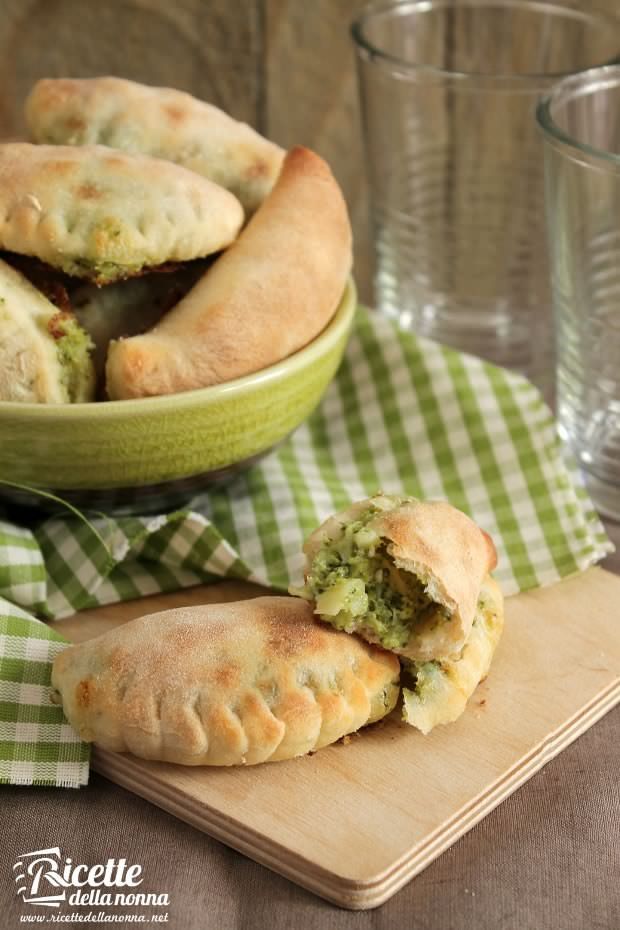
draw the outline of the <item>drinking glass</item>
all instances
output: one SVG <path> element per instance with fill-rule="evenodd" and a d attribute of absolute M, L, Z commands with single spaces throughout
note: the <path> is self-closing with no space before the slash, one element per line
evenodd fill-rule
<path fill-rule="evenodd" d="M 534 117 L 536 100 L 563 75 L 608 62 L 620 53 L 620 19 L 558 0 L 411 0 L 370 5 L 351 27 L 356 49 L 376 263 L 375 300 L 378 309 L 418 332 L 527 374 L 544 389 L 552 382 L 551 311 L 543 202 L 542 145 Z"/>
<path fill-rule="evenodd" d="M 540 102 L 536 116 L 543 131 L 545 159 L 545 187 L 551 262 L 552 288 L 556 327 L 557 385 L 557 408 L 560 433 L 576 455 L 592 497 L 601 512 L 620 520 L 620 66 L 597 68 L 563 80 Z"/>

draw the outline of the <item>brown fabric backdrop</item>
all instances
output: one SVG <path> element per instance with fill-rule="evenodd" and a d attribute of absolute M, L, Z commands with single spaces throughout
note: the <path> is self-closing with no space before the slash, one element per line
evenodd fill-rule
<path fill-rule="evenodd" d="M 620 924 L 620 787 L 618 778 L 620 711 L 618 707 L 552 762 L 379 910 L 357 913 L 346 912 L 319 899 L 95 774 L 89 787 L 79 791 L 32 788 L 4 788 L 0 794 L 2 850 L 0 874 L 0 926 L 9 930 L 23 926 L 19 916 L 47 910 L 22 904 L 15 891 L 11 867 L 20 853 L 56 846 L 76 862 L 94 864 L 122 856 L 143 866 L 143 890 L 170 894 L 168 927 L 172 930 L 390 930 L 619 930 Z M 134 912 L 153 913 L 156 907 Z"/>

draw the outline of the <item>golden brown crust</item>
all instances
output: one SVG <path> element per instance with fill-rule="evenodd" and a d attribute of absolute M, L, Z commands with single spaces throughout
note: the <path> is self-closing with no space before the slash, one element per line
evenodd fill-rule
<path fill-rule="evenodd" d="M 77 145 L 102 143 L 110 147 L 157 156 L 179 164 L 214 181 L 235 194 L 249 215 L 255 211 L 274 184 L 282 163 L 284 151 L 245 124 L 238 122 L 214 106 L 199 100 L 182 91 L 166 88 L 150 87 L 115 77 L 101 77 L 92 79 L 42 79 L 34 86 L 26 103 L 26 118 L 33 137 L 38 142 Z"/>
<path fill-rule="evenodd" d="M 297 146 L 288 154 L 277 185 L 231 247 L 211 267 L 188 294 L 151 332 L 111 344 L 107 364 L 107 389 L 111 400 L 175 393 L 229 381 L 270 366 L 305 346 L 323 329 L 337 308 L 351 265 L 351 232 L 346 207 L 339 188 L 326 163 L 311 151 Z"/>
<path fill-rule="evenodd" d="M 141 757 L 192 765 L 222 765 L 247 764 L 290 758 L 321 747 L 385 715 L 394 706 L 398 692 L 399 663 L 396 657 L 345 634 L 335 632 L 315 621 L 310 605 L 298 598 L 264 597 L 248 601 L 171 610 L 140 618 L 86 643 L 67 648 L 53 663 L 52 684 L 61 694 L 65 715 L 83 738 L 113 751 L 129 751 Z"/>
<path fill-rule="evenodd" d="M 448 608 L 451 613 L 451 622 L 437 624 L 429 618 L 430 623 L 414 626 L 411 639 L 401 654 L 411 658 L 425 660 L 451 654 L 461 649 L 473 622 L 482 581 L 496 561 L 495 549 L 489 537 L 465 514 L 444 501 L 412 501 L 400 505 L 397 509 L 383 513 L 373 523 L 373 528 L 388 541 L 387 551 L 398 568 L 411 572 L 423 580 L 432 599 Z"/>
<path fill-rule="evenodd" d="M 88 282 L 81 282 L 71 289 L 71 307 L 79 323 L 90 336 L 94 344 L 93 361 L 98 381 L 103 391 L 108 346 L 111 340 L 143 333 L 156 324 L 167 311 L 182 299 L 205 270 L 206 261 L 196 261 L 183 264 L 169 272 L 150 273 L 100 287 Z"/>
<path fill-rule="evenodd" d="M 102 282 L 130 276 L 144 267 L 202 257 L 226 247 L 236 236 L 244 219 L 241 205 L 231 193 L 175 164 L 142 155 L 131 155 L 100 146 L 71 147 L 7 143 L 0 145 L 0 248 L 37 257 L 74 275 Z"/>

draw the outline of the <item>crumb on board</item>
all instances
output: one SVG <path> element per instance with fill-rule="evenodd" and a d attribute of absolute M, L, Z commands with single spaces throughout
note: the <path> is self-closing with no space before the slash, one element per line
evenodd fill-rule
<path fill-rule="evenodd" d="M 352 742 L 353 738 L 360 738 L 362 735 L 360 731 L 354 731 L 353 733 L 347 734 L 342 737 L 339 741 L 340 745 L 348 745 Z"/>

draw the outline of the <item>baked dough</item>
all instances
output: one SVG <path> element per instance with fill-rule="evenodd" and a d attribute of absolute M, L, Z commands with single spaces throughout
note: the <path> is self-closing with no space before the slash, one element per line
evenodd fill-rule
<path fill-rule="evenodd" d="M 124 150 L 152 155 L 177 163 L 214 181 L 235 194 L 249 215 L 255 211 L 274 184 L 284 156 L 284 150 L 265 139 L 247 125 L 237 121 L 217 108 L 178 90 L 146 86 L 113 76 L 90 79 L 42 79 L 34 86 L 26 103 L 26 117 L 33 139 L 42 143 L 80 145 L 97 143 Z"/>
<path fill-rule="evenodd" d="M 298 146 L 288 154 L 276 186 L 230 248 L 219 257 L 186 297 L 147 334 L 111 343 L 106 369 L 108 395 L 112 400 L 175 393 L 221 383 L 265 368 L 296 352 L 318 335 L 333 315 L 342 296 L 351 265 L 351 232 L 346 206 L 338 186 L 325 162 L 317 154 Z"/>
<path fill-rule="evenodd" d="M 504 626 L 504 606 L 502 593 L 498 584 L 488 575 L 483 583 L 472 627 L 462 650 L 456 657 L 423 663 L 404 663 L 405 667 L 414 678 L 414 689 L 403 687 L 403 719 L 427 735 L 436 725 L 454 722 L 464 712 L 467 702 L 480 682 L 487 674 Z"/>
<path fill-rule="evenodd" d="M 287 759 L 316 750 L 386 715 L 396 705 L 400 667 L 397 658 L 358 639 L 332 630 L 315 620 L 310 605 L 302 599 L 270 596 L 239 602 L 175 609 L 142 617 L 85 643 L 69 647 L 54 660 L 51 685 L 60 693 L 65 715 L 81 737 L 111 751 L 128 751 L 139 757 L 188 765 L 235 765 Z"/>
<path fill-rule="evenodd" d="M 105 287 L 99 287 L 89 282 L 78 282 L 76 287 L 71 289 L 70 298 L 71 306 L 77 320 L 90 336 L 94 344 L 93 359 L 98 380 L 103 383 L 108 347 L 111 340 L 142 333 L 153 327 L 191 288 L 204 272 L 206 261 L 194 261 L 180 266 L 169 272 L 155 272 L 111 284 Z"/>
<path fill-rule="evenodd" d="M 357 633 L 369 641 L 378 643 L 402 656 L 423 662 L 457 655 L 462 649 L 471 629 L 483 580 L 496 564 L 496 552 L 491 539 L 467 516 L 444 501 L 424 501 L 394 496 L 379 495 L 359 502 L 324 522 L 308 539 L 304 547 L 307 560 L 307 582 L 302 594 L 315 602 L 317 614 L 338 628 Z"/>
<path fill-rule="evenodd" d="M 95 376 L 90 354 L 92 344 L 88 336 L 70 313 L 59 311 L 22 273 L 0 259 L 0 401 L 59 404 L 74 401 L 88 401 L 94 398 Z"/>
<path fill-rule="evenodd" d="M 101 146 L 69 147 L 8 143 L 0 145 L 0 248 L 37 257 L 71 275 L 103 283 L 133 276 L 148 266 L 203 257 L 228 246 L 237 235 L 243 221 L 243 209 L 233 195 L 204 178 L 177 165 L 158 159 L 120 152 Z"/>

